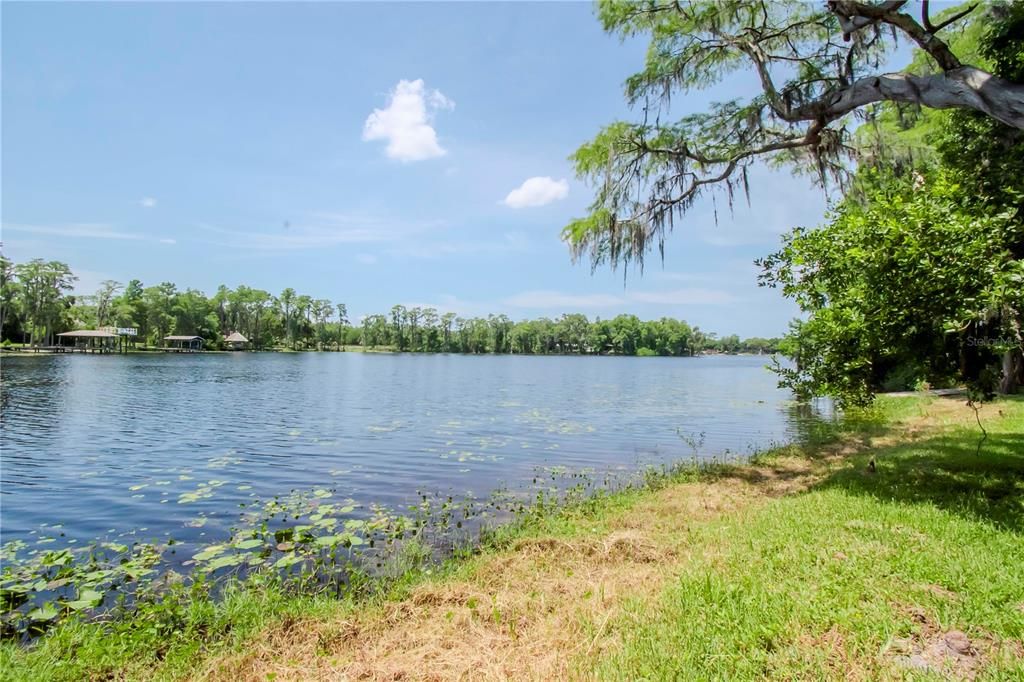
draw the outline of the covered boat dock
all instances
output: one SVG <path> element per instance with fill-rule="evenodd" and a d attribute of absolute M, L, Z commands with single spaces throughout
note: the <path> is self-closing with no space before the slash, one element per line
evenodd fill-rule
<path fill-rule="evenodd" d="M 105 330 L 76 330 L 57 334 L 60 344 L 49 349 L 55 352 L 80 352 L 107 353 L 118 352 L 121 338 L 118 334 Z M 71 344 L 65 343 L 70 340 Z"/>
<path fill-rule="evenodd" d="M 164 352 L 197 352 L 202 351 L 204 341 L 203 337 L 194 335 L 171 335 L 163 337 L 164 342 L 169 345 L 161 348 Z"/>

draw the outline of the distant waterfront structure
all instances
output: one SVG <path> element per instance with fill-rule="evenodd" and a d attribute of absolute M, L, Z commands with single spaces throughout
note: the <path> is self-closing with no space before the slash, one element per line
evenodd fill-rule
<path fill-rule="evenodd" d="M 230 350 L 245 350 L 249 344 L 249 340 L 245 336 L 238 332 L 234 332 L 224 337 L 224 342 Z"/>
<path fill-rule="evenodd" d="M 56 334 L 61 343 L 51 349 L 55 352 L 84 352 L 102 353 L 117 352 L 122 337 L 116 333 L 107 329 L 100 329 L 96 330 L 77 330 Z M 71 340 L 70 345 L 65 342 Z"/>
<path fill-rule="evenodd" d="M 167 352 L 196 352 L 202 350 L 204 341 L 203 337 L 192 335 L 169 335 L 162 338 L 169 345 L 161 349 Z"/>

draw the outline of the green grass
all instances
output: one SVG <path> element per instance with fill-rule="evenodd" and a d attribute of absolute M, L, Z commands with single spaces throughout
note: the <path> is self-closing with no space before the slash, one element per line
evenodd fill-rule
<path fill-rule="evenodd" d="M 809 491 L 747 506 L 714 520 L 689 525 L 686 541 L 694 552 L 654 603 L 637 601 L 607 625 L 621 637 L 622 646 L 578 663 L 581 674 L 610 679 L 840 679 L 850 672 L 870 680 L 892 673 L 889 649 L 895 640 L 912 637 L 920 627 L 918 608 L 937 630 L 961 629 L 978 643 L 1024 639 L 1024 504 L 1024 399 L 1000 401 L 1001 415 L 986 422 L 989 433 L 982 455 L 976 455 L 978 429 L 947 426 L 935 419 L 914 441 L 866 450 L 837 462 L 817 460 L 829 473 Z M 260 632 L 287 618 L 327 618 L 403 598 L 419 583 L 457 578 L 473 568 L 474 559 L 425 570 L 413 560 L 391 572 L 396 578 L 381 592 L 343 598 L 288 594 L 273 580 L 236 585 L 216 600 L 201 588 L 182 588 L 124 618 L 103 622 L 67 621 L 29 647 L 8 642 L 0 645 L 0 680 L 177 679 L 187 678 L 200 660 L 243 649 Z M 609 520 L 645 500 L 659 487 L 723 475 L 744 476 L 744 467 L 722 466 L 699 471 L 684 467 L 651 477 L 643 488 L 601 495 L 566 508 L 541 510 L 487 536 L 486 552 L 505 551 L 518 539 L 535 536 L 577 537 L 601 531 Z M 763 464 L 784 453 L 818 457 L 829 443 L 885 438 L 899 421 L 919 419 L 935 399 L 881 400 L 873 409 L 850 415 L 841 426 L 821 424 L 807 432 L 808 445 L 782 449 L 759 458 Z M 992 654 L 984 675 L 991 679 L 1024 678 L 1023 659 Z M 873 457 L 878 471 L 866 472 Z"/>
<path fill-rule="evenodd" d="M 694 533 L 695 559 L 661 597 L 653 611 L 649 603 L 636 603 L 619 623 L 625 646 L 594 665 L 596 677 L 608 679 L 670 679 L 677 674 L 705 679 L 839 679 L 847 676 L 874 679 L 900 671 L 885 652 L 895 639 L 913 637 L 922 617 L 940 632 L 958 628 L 978 642 L 1024 639 L 1024 436 L 1024 404 L 1019 400 L 1002 404 L 1005 416 L 993 427 L 981 456 L 976 454 L 979 431 L 959 428 L 911 443 L 857 454 L 808 493 L 786 497 L 697 528 Z M 991 653 L 985 679 L 1024 679 L 1024 659 Z M 918 406 L 910 401 L 890 407 L 889 415 L 908 417 Z M 878 473 L 867 472 L 868 459 L 874 457 Z M 915 671 L 923 679 L 932 673 Z"/>
<path fill-rule="evenodd" d="M 7 642 L 0 649 L 0 677 L 8 681 L 107 679 L 172 679 L 184 677 L 197 658 L 214 650 L 235 648 L 267 626 L 290 614 L 307 613 L 315 615 L 338 607 L 337 601 L 288 596 L 273 586 L 254 586 L 229 590 L 218 601 L 193 593 L 173 593 L 164 601 L 143 606 L 131 619 L 115 619 L 108 623 L 67 620 L 28 648 Z"/>
<path fill-rule="evenodd" d="M 171 590 L 160 599 L 142 604 L 127 617 L 117 617 L 104 621 L 66 620 L 29 646 L 8 642 L 0 643 L 0 678 L 6 682 L 43 680 L 122 679 L 173 680 L 187 678 L 201 658 L 221 653 L 240 650 L 250 639 L 269 627 L 286 619 L 327 617 L 356 608 L 369 608 L 381 602 L 399 598 L 408 592 L 411 585 L 440 570 L 451 570 L 455 565 L 426 573 L 417 565 L 405 565 L 399 556 L 391 580 L 377 592 L 355 591 L 341 598 L 326 594 L 295 594 L 285 590 L 277 580 L 264 575 L 231 584 L 214 597 L 205 585 L 194 585 Z"/>

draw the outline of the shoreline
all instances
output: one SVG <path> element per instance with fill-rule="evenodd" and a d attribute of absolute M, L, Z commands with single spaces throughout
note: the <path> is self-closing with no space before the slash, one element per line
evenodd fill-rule
<path fill-rule="evenodd" d="M 68 623 L 27 649 L 5 643 L 0 660 L 6 679 L 70 679 L 116 673 L 139 679 L 309 679 L 341 674 L 383 679 L 387 671 L 415 678 L 456 676 L 480 669 L 484 678 L 607 676 L 620 668 L 640 677 L 671 669 L 629 633 L 638 628 L 651 642 L 673 637 L 673 609 L 662 609 L 680 575 L 717 576 L 726 594 L 743 584 L 775 591 L 739 564 L 701 564 L 693 553 L 709 538 L 731 533 L 738 538 L 715 551 L 730 553 L 770 541 L 769 518 L 808 505 L 833 514 L 857 504 L 881 517 L 894 514 L 921 536 L 943 532 L 924 523 L 935 509 L 900 508 L 921 502 L 899 480 L 912 475 L 921 484 L 921 460 L 932 462 L 925 472 L 958 471 L 967 476 L 974 456 L 973 412 L 950 398 L 886 398 L 885 415 L 845 424 L 838 433 L 821 434 L 821 442 L 783 448 L 757 457 L 751 464 L 678 469 L 650 477 L 644 486 L 596 496 L 559 509 L 533 512 L 487 535 L 481 549 L 437 567 L 408 556 L 398 558 L 391 583 L 382 591 L 363 597 L 289 596 L 272 585 L 241 586 L 218 603 L 203 598 L 179 603 L 183 615 L 203 613 L 204 636 L 186 626 L 157 647 L 130 624 Z M 911 593 L 913 604 L 901 606 L 864 631 L 849 632 L 841 611 L 818 611 L 797 630 L 813 644 L 788 641 L 773 644 L 799 659 L 779 661 L 762 651 L 778 676 L 798 676 L 806 657 L 844 655 L 870 676 L 904 671 L 899 656 L 930 665 L 956 665 L 1001 672 L 1024 670 L 1024 655 L 1013 654 L 1024 633 L 1024 617 L 969 622 L 968 615 L 992 611 L 992 597 L 934 577 L 932 592 Z M 851 535 L 851 518 L 806 538 L 800 524 L 786 527 L 819 557 L 809 564 L 803 554 L 792 563 L 809 581 L 829 580 L 835 570 L 858 568 L 846 578 L 891 597 L 887 581 L 913 582 L 913 562 L 880 579 L 861 573 L 899 548 L 890 546 L 879 558 L 855 529 L 852 545 L 819 554 L 834 538 Z M 1020 491 L 978 508 L 993 518 L 954 518 L 974 529 L 1004 574 L 1005 592 L 1024 606 L 1024 577 L 1000 563 L 1020 538 Z M 1018 397 L 983 407 L 982 418 L 990 432 L 990 461 L 974 464 L 986 477 L 1022 474 L 1024 467 L 1009 449 L 1024 431 L 1024 401 Z M 968 637 L 977 655 L 931 661 L 928 637 L 940 614 Z M 991 565 L 952 555 L 937 537 L 929 561 L 986 576 Z M 748 644 L 722 653 L 736 677 L 747 677 L 741 664 L 752 655 Z M 879 628 L 900 630 L 905 656 L 882 641 Z M 906 499 L 893 511 L 871 486 L 882 485 Z M 713 623 L 718 616 L 689 602 L 676 606 Z M 754 629 L 770 625 L 768 617 L 749 614 L 739 619 Z M 876 544 L 881 540 L 870 514 L 859 521 Z M 682 647 L 696 656 L 713 638 Z M 717 659 L 699 658 L 713 677 Z M 955 593 L 957 598 L 934 600 L 936 590 Z M 867 474 L 868 459 L 877 461 L 878 473 Z M 851 496 L 840 507 L 829 495 Z M 774 549 L 784 555 L 794 550 L 787 543 Z M 210 618 L 228 630 L 210 629 Z M 957 496 L 950 510 L 967 503 Z"/>
<path fill-rule="evenodd" d="M 779 353 L 717 352 L 700 352 L 693 354 L 667 355 L 646 355 L 642 354 L 557 352 L 544 353 L 488 352 L 475 353 L 451 351 L 432 351 L 400 350 L 383 346 L 375 347 L 367 347 L 356 345 L 346 345 L 341 349 L 321 349 L 309 348 L 301 349 L 279 348 L 255 349 L 211 349 L 178 351 L 174 350 L 169 351 L 153 347 L 142 347 L 130 348 L 124 351 L 97 353 L 91 351 L 84 353 L 78 350 L 54 352 L 51 347 L 36 348 L 23 344 L 12 344 L 7 346 L 0 346 L 0 354 L 16 354 L 20 356 L 80 355 L 130 355 L 134 354 L 157 355 L 247 354 L 262 354 L 271 353 L 294 354 L 320 353 L 331 354 L 350 352 L 356 353 L 436 356 L 440 355 L 463 356 L 580 357 L 679 358 L 725 357 L 763 357 L 767 359 L 780 355 Z"/>

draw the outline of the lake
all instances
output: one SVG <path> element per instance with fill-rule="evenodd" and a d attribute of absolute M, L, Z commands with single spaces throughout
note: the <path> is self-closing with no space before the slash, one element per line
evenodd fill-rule
<path fill-rule="evenodd" d="M 325 489 L 364 508 L 374 503 L 395 509 L 416 503 L 422 490 L 441 495 L 486 497 L 494 488 L 526 489 L 540 470 L 632 471 L 645 464 L 699 456 L 744 455 L 795 436 L 801 420 L 788 392 L 778 389 L 764 357 L 632 358 L 618 357 L 421 355 L 357 353 L 4 356 L 0 405 L 2 420 L 2 539 L 63 543 L 133 535 L 151 542 L 170 537 L 188 542 L 219 541 L 238 516 L 240 505 L 296 490 Z"/>

